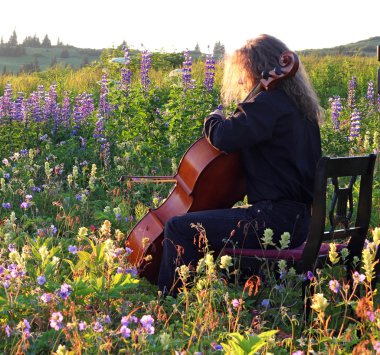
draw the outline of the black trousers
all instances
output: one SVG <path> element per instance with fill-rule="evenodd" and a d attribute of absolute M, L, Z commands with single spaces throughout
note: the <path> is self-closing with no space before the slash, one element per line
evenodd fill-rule
<path fill-rule="evenodd" d="M 211 210 L 187 213 L 183 215 L 173 217 L 167 221 L 164 231 L 163 251 L 159 274 L 158 286 L 164 294 L 176 294 L 180 285 L 177 281 L 176 268 L 183 264 L 196 266 L 197 262 L 202 255 L 200 248 L 203 242 L 199 240 L 199 229 L 192 227 L 192 224 L 199 224 L 204 230 L 209 249 L 214 251 L 214 259 L 225 246 L 232 247 L 225 242 L 232 243 L 239 248 L 260 248 L 264 230 L 268 227 L 274 231 L 273 242 L 279 242 L 282 233 L 289 232 L 291 236 L 290 248 L 298 246 L 306 239 L 311 218 L 310 205 L 285 200 L 279 201 L 271 201 L 267 200 L 258 202 L 253 205 L 228 209 Z"/>

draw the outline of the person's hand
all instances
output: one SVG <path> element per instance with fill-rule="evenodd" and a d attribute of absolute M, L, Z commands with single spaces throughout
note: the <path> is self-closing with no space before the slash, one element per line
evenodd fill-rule
<path fill-rule="evenodd" d="M 218 109 L 214 110 L 211 114 L 212 115 L 217 115 L 223 118 L 225 118 L 224 114 L 223 114 L 222 110 Z"/>

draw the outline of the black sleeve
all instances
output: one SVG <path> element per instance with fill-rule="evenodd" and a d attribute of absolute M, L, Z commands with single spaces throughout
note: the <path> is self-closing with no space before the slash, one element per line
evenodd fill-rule
<path fill-rule="evenodd" d="M 233 115 L 226 118 L 213 114 L 205 118 L 203 133 L 206 138 L 213 146 L 222 151 L 229 152 L 240 150 L 264 141 L 271 139 L 276 121 L 281 113 L 277 106 L 269 99 L 267 93 L 262 93 L 256 98 L 254 102 L 243 103 L 239 105 Z"/>

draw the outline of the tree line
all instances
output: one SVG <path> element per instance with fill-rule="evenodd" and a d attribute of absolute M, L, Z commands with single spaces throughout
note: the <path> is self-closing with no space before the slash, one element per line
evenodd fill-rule
<path fill-rule="evenodd" d="M 6 43 L 2 36 L 0 42 L 0 55 L 7 56 L 23 56 L 26 52 L 25 47 L 43 48 L 51 48 L 52 44 L 47 34 L 44 37 L 41 42 L 38 36 L 34 35 L 25 37 L 23 41 L 19 43 L 17 34 L 15 29 Z M 57 42 L 57 46 L 63 46 L 63 44 L 58 38 Z"/>

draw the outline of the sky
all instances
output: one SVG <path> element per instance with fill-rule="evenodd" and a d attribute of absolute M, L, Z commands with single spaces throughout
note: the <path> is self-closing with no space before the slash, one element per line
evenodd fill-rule
<path fill-rule="evenodd" d="M 58 37 L 62 43 L 84 48 L 111 48 L 119 45 L 125 40 L 130 48 L 172 52 L 194 49 L 197 43 L 203 53 L 212 53 L 215 42 L 220 41 L 228 53 L 244 45 L 247 40 L 263 33 L 272 35 L 282 40 L 292 50 L 327 48 L 356 42 L 380 35 L 380 0 L 289 0 L 285 1 L 273 0 L 188 0 L 60 0 L 0 0 L 0 35 L 6 43 L 15 29 L 20 44 L 26 36 L 36 35 L 42 40 L 47 34 L 53 45 L 57 43 Z"/>

